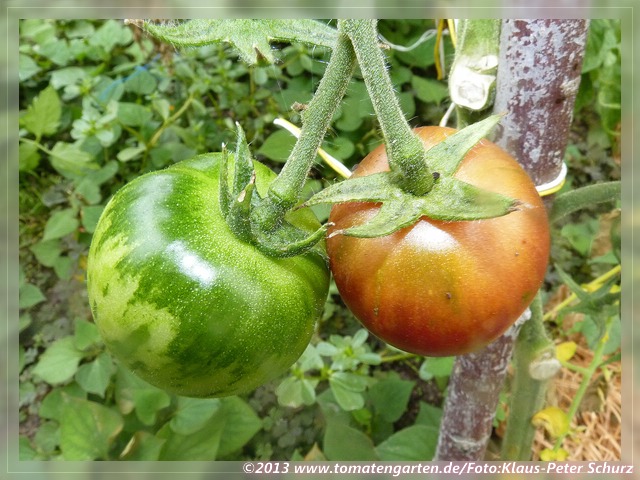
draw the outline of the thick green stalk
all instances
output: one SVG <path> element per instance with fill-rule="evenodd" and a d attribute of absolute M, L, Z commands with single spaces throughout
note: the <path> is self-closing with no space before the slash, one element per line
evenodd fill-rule
<path fill-rule="evenodd" d="M 352 46 L 347 36 L 340 33 L 335 47 L 325 73 L 314 96 L 303 114 L 303 123 L 300 136 L 281 172 L 271 185 L 265 202 L 253 212 L 259 217 L 258 223 L 268 230 L 276 227 L 289 209 L 296 205 L 308 174 L 336 110 L 345 94 L 352 75 L 356 60 Z"/>
<path fill-rule="evenodd" d="M 426 152 L 421 140 L 413 133 L 404 116 L 394 91 L 392 83 L 387 71 L 384 55 L 378 44 L 376 20 L 344 20 L 339 23 L 340 28 L 350 36 L 365 83 L 385 139 L 390 168 L 401 174 L 401 184 L 405 190 L 415 195 L 422 196 L 431 190 L 434 180 L 426 161 Z"/>
<path fill-rule="evenodd" d="M 449 77 L 449 88 L 451 100 L 456 106 L 457 128 L 461 129 L 488 116 L 495 97 L 495 86 L 498 63 L 501 21 L 497 19 L 480 19 L 466 20 L 462 19 L 458 21 L 456 53 Z"/>
<path fill-rule="evenodd" d="M 509 404 L 509 417 L 503 442 L 502 455 L 502 460 L 510 460 L 529 461 L 531 457 L 531 448 L 535 434 L 535 429 L 531 422 L 532 416 L 541 409 L 544 403 L 547 384 L 560 368 L 560 364 L 555 357 L 555 349 L 544 328 L 542 302 L 539 293 L 531 304 L 532 317 L 522 327 L 515 345 L 514 362 L 515 370 L 511 398 Z"/>

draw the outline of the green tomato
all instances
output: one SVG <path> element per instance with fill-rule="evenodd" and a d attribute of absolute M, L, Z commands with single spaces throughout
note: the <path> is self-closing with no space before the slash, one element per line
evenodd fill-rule
<path fill-rule="evenodd" d="M 89 299 L 95 321 L 107 347 L 123 364 L 149 383 L 176 394 L 195 397 L 225 396 L 247 392 L 282 374 L 297 360 L 308 344 L 328 294 L 329 272 L 322 246 L 298 257 L 278 259 L 266 256 L 253 246 L 238 239 L 229 229 L 221 214 L 219 202 L 219 174 L 222 154 L 207 154 L 177 164 L 165 170 L 142 175 L 120 189 L 107 205 L 98 223 L 89 252 L 87 277 Z M 290 223 L 312 233 L 320 226 L 311 212 L 300 210 L 287 217 Z M 275 176 L 268 168 L 256 162 L 256 187 L 262 196 Z"/>

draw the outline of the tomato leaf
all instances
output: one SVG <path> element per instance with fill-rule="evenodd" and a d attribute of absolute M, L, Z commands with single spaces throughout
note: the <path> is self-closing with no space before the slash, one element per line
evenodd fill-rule
<path fill-rule="evenodd" d="M 253 65 L 261 61 L 271 64 L 276 61 L 270 45 L 272 41 L 296 42 L 333 48 L 337 39 L 337 31 L 333 28 L 318 21 L 307 19 L 286 20 L 282 19 L 195 19 L 183 23 L 173 24 L 156 24 L 146 21 L 142 22 L 141 27 L 152 35 L 163 41 L 177 46 L 186 47 L 202 46 L 214 43 L 228 43 L 235 49 L 246 63 Z"/>

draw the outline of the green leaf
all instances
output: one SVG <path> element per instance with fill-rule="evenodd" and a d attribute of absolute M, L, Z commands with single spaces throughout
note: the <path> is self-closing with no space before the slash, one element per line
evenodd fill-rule
<path fill-rule="evenodd" d="M 296 138 L 288 132 L 284 130 L 277 130 L 266 138 L 262 146 L 258 149 L 256 153 L 263 155 L 271 160 L 279 162 L 286 162 L 296 142 Z"/>
<path fill-rule="evenodd" d="M 177 46 L 191 47 L 223 42 L 232 45 L 245 62 L 252 65 L 263 59 L 269 63 L 274 63 L 275 59 L 270 45 L 271 41 L 302 43 L 333 48 L 337 38 L 336 30 L 318 21 L 306 19 L 287 20 L 277 19 L 229 19 L 225 20 L 203 19 L 198 19 L 176 24 L 156 24 L 145 21 L 142 26 L 148 32 L 166 42 Z"/>
<path fill-rule="evenodd" d="M 118 102 L 118 118 L 124 125 L 136 127 L 137 126 L 143 126 L 151 120 L 152 114 L 148 108 L 142 105 L 128 102 Z"/>
<path fill-rule="evenodd" d="M 386 440 L 377 446 L 375 449 L 381 460 L 390 461 L 428 461 L 432 460 L 436 449 L 438 437 L 438 429 L 432 427 L 420 425 L 415 425 L 406 428 L 395 433 Z"/>
<path fill-rule="evenodd" d="M 427 103 L 431 103 L 440 104 L 441 101 L 447 98 L 449 94 L 447 86 L 441 81 L 413 76 L 411 82 L 413 88 L 418 99 Z"/>
<path fill-rule="evenodd" d="M 42 241 L 46 241 L 61 238 L 73 232 L 77 229 L 79 224 L 76 212 L 70 208 L 63 210 L 54 212 L 48 220 L 44 229 L 44 233 Z"/>
<path fill-rule="evenodd" d="M 93 156 L 89 153 L 81 150 L 75 145 L 62 142 L 57 142 L 54 146 L 49 157 L 52 165 L 59 173 L 68 178 L 72 178 L 88 174 L 92 171 L 99 169 L 98 165 L 92 162 Z"/>
<path fill-rule="evenodd" d="M 126 45 L 132 41 L 133 35 L 130 28 L 124 25 L 121 21 L 113 20 L 108 20 L 101 25 L 95 32 L 88 37 L 88 44 L 101 47 L 106 52 L 111 52 L 116 45 Z"/>
<path fill-rule="evenodd" d="M 41 70 L 37 63 L 29 56 L 24 54 L 19 54 L 19 81 L 22 82 L 30 78 L 34 75 L 41 71 Z"/>
<path fill-rule="evenodd" d="M 296 408 L 305 405 L 312 405 L 316 401 L 315 388 L 319 382 L 317 380 L 303 379 L 291 376 L 284 379 L 277 388 L 275 392 L 280 405 L 292 408 Z"/>
<path fill-rule="evenodd" d="M 44 135 L 52 135 L 57 131 L 61 115 L 61 103 L 56 91 L 52 86 L 48 86 L 33 100 L 22 119 L 22 123 L 27 130 L 36 136 L 38 140 Z"/>
<path fill-rule="evenodd" d="M 155 424 L 157 420 L 157 415 L 159 411 L 169 406 L 171 402 L 171 397 L 165 392 L 159 389 L 152 389 L 142 388 L 133 390 L 133 400 L 135 404 L 136 414 L 139 420 L 146 425 L 150 426 Z"/>
<path fill-rule="evenodd" d="M 225 419 L 225 422 L 217 454 L 218 458 L 228 455 L 242 448 L 262 427 L 262 422 L 253 409 L 243 400 L 236 396 L 222 398 L 222 410 L 217 414 Z"/>
<path fill-rule="evenodd" d="M 195 432 L 204 426 L 209 419 L 220 409 L 221 405 L 220 399 L 206 399 L 179 397 L 178 402 L 178 406 L 170 423 L 171 429 L 176 433 L 182 435 L 189 435 Z"/>
<path fill-rule="evenodd" d="M 430 426 L 434 428 L 439 429 L 441 422 L 443 412 L 441 408 L 432 405 L 421 401 L 419 410 L 418 415 L 415 421 L 415 424 L 418 425 Z"/>
<path fill-rule="evenodd" d="M 583 257 L 589 257 L 594 240 L 599 228 L 599 222 L 597 218 L 581 223 L 571 223 L 563 226 L 560 232 L 562 237 L 566 238 L 574 249 Z"/>
<path fill-rule="evenodd" d="M 324 147 L 325 151 L 334 157 L 340 160 L 345 160 L 352 156 L 355 152 L 355 146 L 352 141 L 344 137 L 337 137 L 327 141 Z"/>
<path fill-rule="evenodd" d="M 71 379 L 76 372 L 80 361 L 84 356 L 83 352 L 77 349 L 74 342 L 74 337 L 68 336 L 55 341 L 49 347 L 40 357 L 38 362 L 32 373 L 50 384 L 56 384 L 63 383 Z"/>
<path fill-rule="evenodd" d="M 104 398 L 106 389 L 110 385 L 111 379 L 115 369 L 109 353 L 103 352 L 92 361 L 80 366 L 75 376 L 76 381 L 86 392 L 95 394 Z"/>
<path fill-rule="evenodd" d="M 117 159 L 122 162 L 127 162 L 136 158 L 140 156 L 146 149 L 146 147 L 127 147 L 118 152 L 116 156 Z"/>
<path fill-rule="evenodd" d="M 23 143 L 25 142 L 19 144 L 19 171 L 31 171 L 35 170 L 38 166 L 40 161 L 40 154 L 36 145 L 31 143 Z"/>
<path fill-rule="evenodd" d="M 20 315 L 19 320 L 19 330 L 20 334 L 22 332 L 32 324 L 32 318 L 30 314 L 29 313 L 25 313 Z"/>
<path fill-rule="evenodd" d="M 81 213 L 82 225 L 87 232 L 92 233 L 94 232 L 101 214 L 104 209 L 104 205 L 90 206 L 84 205 L 81 209 Z"/>
<path fill-rule="evenodd" d="M 120 460 L 125 461 L 158 461 L 162 447 L 165 441 L 146 431 L 139 431 L 134 434 L 122 455 L 121 456 Z"/>
<path fill-rule="evenodd" d="M 61 254 L 61 247 L 59 239 L 53 239 L 55 240 L 41 241 L 31 246 L 30 249 L 35 256 L 37 261 L 42 265 L 46 267 L 53 267 L 56 261 Z"/>
<path fill-rule="evenodd" d="M 386 421 L 391 423 L 397 421 L 406 410 L 411 393 L 415 385 L 415 382 L 390 377 L 381 380 L 372 386 L 369 390 L 369 397 L 378 414 Z"/>
<path fill-rule="evenodd" d="M 24 435 L 19 435 L 19 461 L 29 461 L 38 459 L 38 455 L 36 451 L 31 444 L 29 438 Z"/>
<path fill-rule="evenodd" d="M 124 423 L 122 417 L 115 411 L 99 404 L 86 400 L 71 397 L 67 397 L 60 423 L 60 446 L 64 460 L 108 460 L 109 449 L 115 438 L 122 429 Z"/>
<path fill-rule="evenodd" d="M 50 60 L 57 65 L 64 66 L 68 64 L 73 57 L 73 55 L 69 47 L 69 43 L 67 39 L 55 39 L 40 46 L 39 53 Z"/>
<path fill-rule="evenodd" d="M 24 309 L 29 308 L 38 304 L 46 300 L 46 298 L 41 291 L 36 285 L 30 284 L 26 284 L 20 288 L 19 295 L 19 308 Z"/>
<path fill-rule="evenodd" d="M 62 280 L 66 280 L 70 279 L 73 272 L 74 267 L 76 263 L 73 259 L 68 256 L 59 256 L 56 260 L 53 266 L 55 274 Z"/>
<path fill-rule="evenodd" d="M 129 415 L 135 408 L 137 418 L 147 425 L 153 425 L 155 421 L 157 411 L 169 405 L 171 401 L 171 397 L 167 393 L 148 383 L 141 379 L 130 371 L 122 366 L 118 366 L 115 383 L 116 387 L 115 392 L 115 399 L 119 409 L 123 415 Z"/>
<path fill-rule="evenodd" d="M 189 435 L 182 435 L 174 432 L 167 423 L 158 433 L 157 438 L 166 440 L 161 449 L 160 453 L 159 460 L 186 461 L 212 461 L 216 459 L 223 431 L 226 423 L 226 419 L 220 415 L 213 415 L 205 424 L 202 428 Z"/>
<path fill-rule="evenodd" d="M 360 409 L 364 406 L 364 398 L 361 392 L 364 392 L 368 383 L 368 379 L 364 376 L 347 372 L 335 372 L 329 379 L 329 383 L 332 391 L 337 402 L 343 410 L 348 411 Z"/>
<path fill-rule="evenodd" d="M 39 409 L 38 413 L 41 418 L 50 419 L 60 422 L 62 418 L 62 415 L 67 397 L 74 397 L 82 399 L 86 398 L 87 394 L 77 383 L 73 382 L 73 383 L 52 389 L 43 399 Z"/>
<path fill-rule="evenodd" d="M 54 88 L 58 89 L 66 87 L 70 85 L 74 85 L 79 83 L 89 75 L 84 68 L 73 66 L 75 67 L 68 67 L 56 70 L 51 72 L 50 83 Z"/>
<path fill-rule="evenodd" d="M 371 439 L 361 431 L 349 426 L 332 420 L 328 424 L 325 432 L 323 445 L 323 451 L 329 460 L 338 461 L 370 461 L 379 459 Z"/>
<path fill-rule="evenodd" d="M 599 341 L 602 341 L 602 336 L 604 332 L 604 327 L 602 319 L 599 319 L 593 316 L 586 315 L 584 319 L 580 324 L 580 331 L 586 338 L 590 349 L 594 350 L 597 346 Z M 620 348 L 621 342 L 621 323 L 617 317 L 616 319 L 612 320 L 612 325 L 609 331 L 609 334 L 605 341 L 605 346 L 603 351 L 603 355 L 609 355 L 615 352 Z"/>
<path fill-rule="evenodd" d="M 103 167 L 98 170 L 93 171 L 82 177 L 78 182 L 75 190 L 76 194 L 82 196 L 89 204 L 94 205 L 98 203 L 102 200 L 102 197 L 99 186 L 111 179 L 118 171 L 119 167 L 118 162 L 113 160 L 106 163 Z"/>
<path fill-rule="evenodd" d="M 426 381 L 430 380 L 435 377 L 449 377 L 453 368 L 455 357 L 429 357 L 424 360 L 420 368 L 419 373 L 420 378 Z"/>
<path fill-rule="evenodd" d="M 148 71 L 142 67 L 138 67 L 135 71 L 124 83 L 124 87 L 126 91 L 138 94 L 139 95 L 148 95 L 157 90 L 157 79 Z"/>
<path fill-rule="evenodd" d="M 102 342 L 100 334 L 95 323 L 81 319 L 77 319 L 75 323 L 74 344 L 80 350 L 85 350 L 92 346 L 100 344 Z"/>
<path fill-rule="evenodd" d="M 316 347 L 311 344 L 309 344 L 305 350 L 296 363 L 303 372 L 314 370 L 319 370 L 325 365 Z"/>

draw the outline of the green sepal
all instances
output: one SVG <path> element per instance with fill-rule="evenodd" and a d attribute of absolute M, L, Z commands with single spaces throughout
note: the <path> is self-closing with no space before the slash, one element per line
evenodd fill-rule
<path fill-rule="evenodd" d="M 239 196 L 245 189 L 255 175 L 252 158 L 250 153 L 245 134 L 239 123 L 236 122 L 237 132 L 235 162 L 234 177 L 232 191 L 235 196 Z"/>
<path fill-rule="evenodd" d="M 222 214 L 230 228 L 238 237 L 249 242 L 251 238 L 251 226 L 249 220 L 249 214 L 254 197 L 258 195 L 255 189 L 255 172 L 250 152 L 247 144 L 245 135 L 240 125 L 236 124 L 238 130 L 236 152 L 234 156 L 234 174 L 231 187 L 229 183 L 229 154 L 225 145 L 223 147 L 220 177 L 219 194 L 220 207 Z"/>
<path fill-rule="evenodd" d="M 229 213 L 231 201 L 232 201 L 232 194 L 228 180 L 228 174 L 229 154 L 225 144 L 222 145 L 220 172 L 219 179 L 219 202 L 222 215 L 226 219 Z"/>
<path fill-rule="evenodd" d="M 427 152 L 427 161 L 431 170 L 438 173 L 442 176 L 448 176 L 453 175 L 458 168 L 465 155 L 481 140 L 488 135 L 491 131 L 499 122 L 503 115 L 497 114 L 488 117 L 481 121 L 468 126 L 445 139 L 431 148 Z"/>
<path fill-rule="evenodd" d="M 330 237 L 342 234 L 344 235 L 363 238 L 374 238 L 389 235 L 400 229 L 412 225 L 423 215 L 419 210 L 419 204 L 415 202 L 408 196 L 404 196 L 404 198 L 393 200 L 383 203 L 377 215 L 366 224 L 342 230 L 337 230 L 331 233 Z"/>
<path fill-rule="evenodd" d="M 404 196 L 409 195 L 404 192 L 398 183 L 396 174 L 389 172 L 382 172 L 360 177 L 356 177 L 333 184 L 317 193 L 299 206 L 298 208 L 308 207 L 320 204 L 330 204 L 350 202 L 387 202 L 396 199 L 400 199 Z"/>
<path fill-rule="evenodd" d="M 236 152 L 231 156 L 223 144 L 220 172 L 219 197 L 221 212 L 232 232 L 242 240 L 253 245 L 267 255 L 280 258 L 300 255 L 313 248 L 325 235 L 329 225 L 324 225 L 314 232 L 310 234 L 294 226 L 286 220 L 286 217 L 273 228 L 266 228 L 260 216 L 252 215 L 255 210 L 259 210 L 270 199 L 261 197 L 256 187 L 256 174 L 253 160 L 243 131 L 240 125 L 236 124 L 238 130 Z M 230 178 L 231 174 L 229 170 L 230 157 L 232 157 L 234 166 L 233 178 L 230 186 Z M 319 253 L 324 254 L 323 250 L 318 248 Z"/>
<path fill-rule="evenodd" d="M 392 172 L 383 172 L 367 176 L 354 178 L 329 186 L 306 201 L 300 207 L 305 207 L 325 203 L 366 202 L 382 203 L 380 211 L 369 223 L 332 233 L 365 238 L 370 238 L 388 235 L 417 221 L 423 216 L 444 221 L 463 221 L 484 219 L 502 216 L 518 209 L 521 205 L 518 201 L 494 192 L 479 188 L 450 176 L 438 178 L 430 192 L 424 196 L 415 196 L 404 192 L 397 184 L 395 176 Z"/>
<path fill-rule="evenodd" d="M 280 258 L 291 257 L 303 254 L 313 248 L 323 239 L 330 224 L 324 224 L 312 234 L 307 234 L 289 223 L 285 220 L 277 228 L 270 232 L 268 232 L 258 226 L 253 231 L 254 239 L 254 243 L 257 248 L 267 255 Z M 326 255 L 322 249 L 317 249 L 317 252 L 324 256 Z"/>
<path fill-rule="evenodd" d="M 216 43 L 226 43 L 232 46 L 246 63 L 250 65 L 261 63 L 273 64 L 276 60 L 269 42 L 294 42 L 333 48 L 337 41 L 337 30 L 319 21 L 308 19 L 195 19 L 180 23 L 172 23 L 158 24 L 145 20 L 140 25 L 146 32 L 167 43 L 181 47 L 196 47 Z M 134 20 L 130 23 L 139 23 Z"/>

